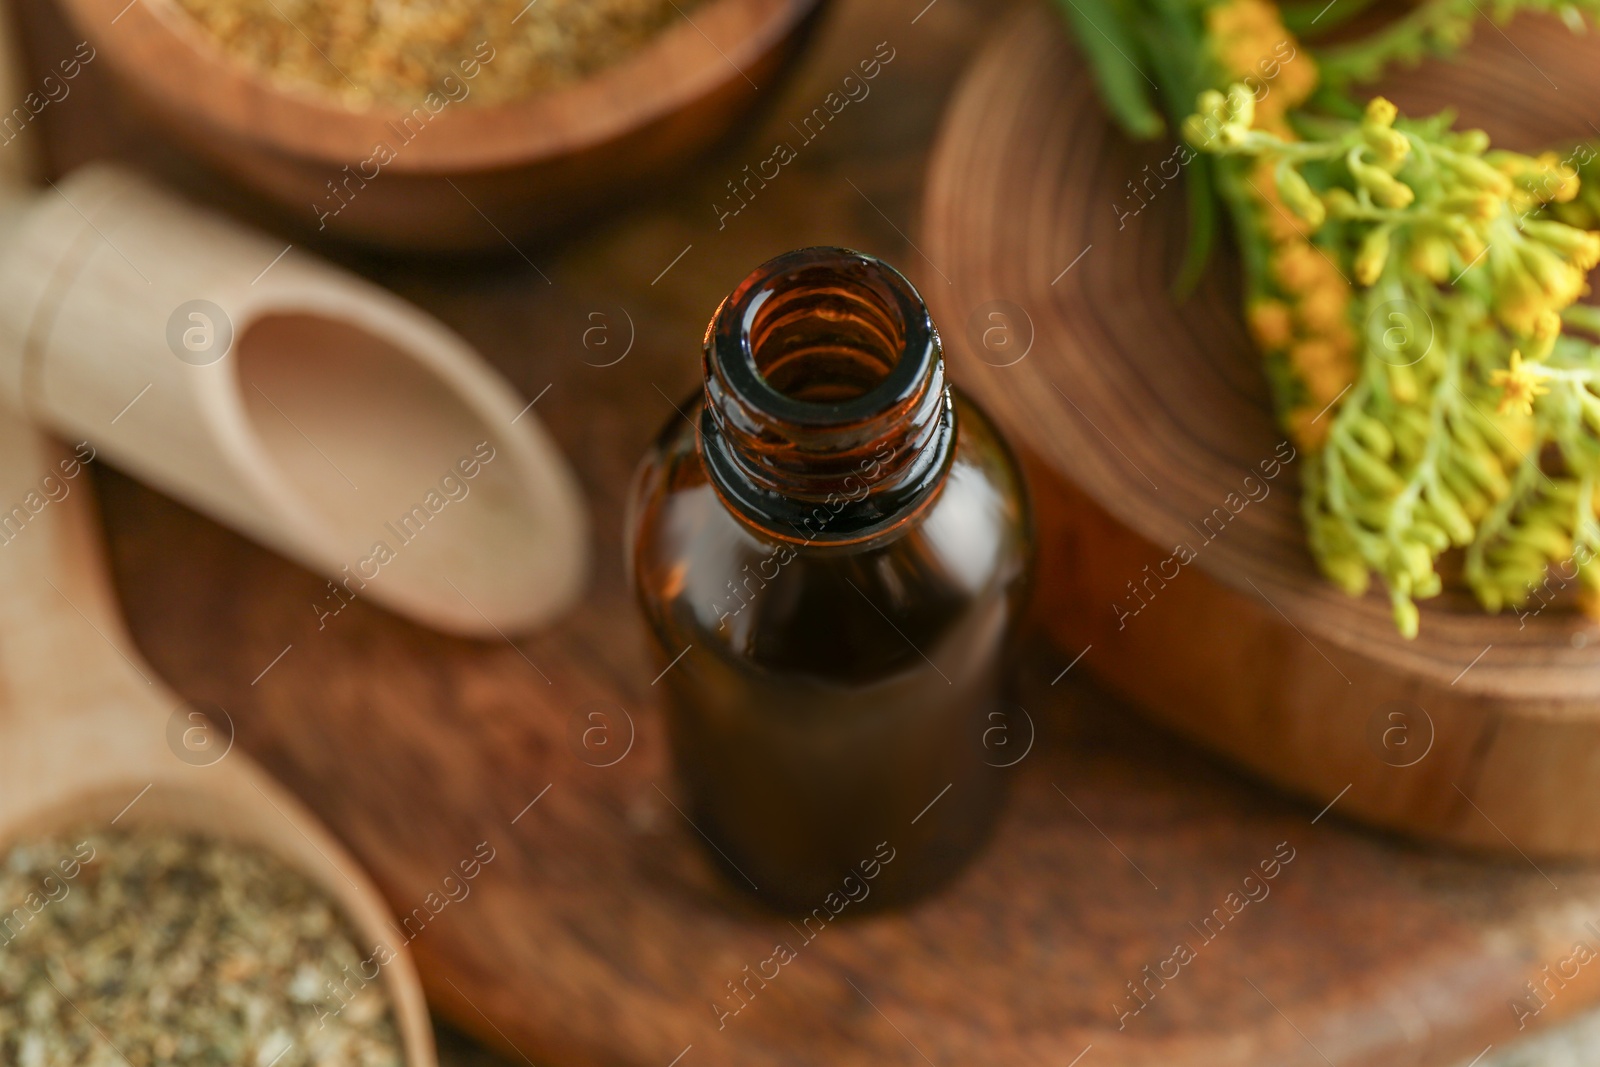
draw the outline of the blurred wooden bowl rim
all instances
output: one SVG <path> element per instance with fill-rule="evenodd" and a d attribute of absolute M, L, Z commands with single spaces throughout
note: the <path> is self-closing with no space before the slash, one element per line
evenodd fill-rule
<path fill-rule="evenodd" d="M 575 83 L 494 105 L 448 105 L 430 120 L 428 135 L 407 144 L 386 167 L 417 173 L 439 173 L 508 167 L 589 147 L 671 113 L 735 77 L 780 42 L 816 5 L 818 0 L 711 0 L 627 58 Z M 357 111 L 315 91 L 284 88 L 226 53 L 209 32 L 169 0 L 61 0 L 72 19 L 123 76 L 133 78 L 146 93 L 167 108 L 282 152 L 339 166 L 369 157 L 376 143 L 395 139 L 395 126 L 414 109 L 388 103 Z M 721 54 L 707 62 L 685 63 L 685 56 L 705 49 L 709 40 Z"/>
<path fill-rule="evenodd" d="M 559 234 L 631 203 L 726 139 L 755 109 L 775 97 L 777 85 L 799 54 L 824 0 L 712 0 L 676 21 L 632 55 L 578 82 L 503 103 L 476 105 L 469 96 L 431 110 L 380 104 L 358 110 L 317 92 L 284 87 L 229 54 L 172 0 L 61 0 L 65 14 L 103 55 L 111 79 L 130 103 L 115 115 L 121 134 L 170 177 L 200 195 L 232 202 L 227 185 L 246 190 L 274 212 L 281 227 L 310 242 L 328 238 L 414 253 L 477 254 L 512 249 L 532 264 L 517 242 Z M 192 162 L 201 164 L 203 183 L 193 184 Z"/>

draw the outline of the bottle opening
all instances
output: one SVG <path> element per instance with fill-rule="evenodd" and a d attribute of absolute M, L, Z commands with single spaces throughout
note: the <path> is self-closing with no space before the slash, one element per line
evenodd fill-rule
<path fill-rule="evenodd" d="M 753 300 L 748 327 L 749 344 L 756 370 L 771 388 L 792 399 L 809 404 L 836 404 L 858 399 L 884 383 L 906 350 L 906 325 L 881 294 L 859 280 L 825 269 L 781 275 Z"/>
<path fill-rule="evenodd" d="M 731 509 L 775 536 L 834 542 L 874 536 L 910 514 L 937 486 L 952 454 L 954 419 L 937 335 L 921 297 L 909 281 L 881 260 L 842 248 L 810 248 L 788 253 L 760 266 L 729 295 L 706 332 L 705 400 L 700 421 L 700 449 L 714 486 Z"/>

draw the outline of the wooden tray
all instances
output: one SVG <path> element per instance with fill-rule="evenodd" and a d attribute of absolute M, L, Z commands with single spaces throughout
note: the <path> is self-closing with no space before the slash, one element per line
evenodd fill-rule
<path fill-rule="evenodd" d="M 1092 647 L 1083 664 L 1156 717 L 1280 785 L 1319 803 L 1349 787 L 1340 808 L 1386 827 L 1514 854 L 1600 856 L 1600 628 L 1565 609 L 1489 618 L 1462 592 L 1425 602 L 1419 639 L 1400 640 L 1380 594 L 1351 600 L 1316 574 L 1304 545 L 1292 451 L 1270 414 L 1264 377 L 1240 321 L 1236 263 L 1224 248 L 1195 294 L 1180 307 L 1169 294 L 1185 238 L 1185 189 L 1176 181 L 1135 198 L 1127 185 L 1172 172 L 1173 139 L 1136 147 L 1115 133 L 1096 102 L 1086 69 L 1051 14 L 1040 7 L 1017 15 L 976 62 L 947 117 L 930 170 L 923 247 L 952 282 L 931 292 L 961 379 L 1080 496 L 1056 536 L 1062 567 L 1046 618 L 1065 647 Z M 1404 110 L 1420 116 L 1457 104 L 1468 124 L 1482 125 L 1501 145 L 1534 150 L 1598 135 L 1574 104 L 1600 88 L 1600 44 L 1551 20 L 1524 18 L 1502 32 L 1485 25 L 1465 62 L 1428 64 L 1383 86 Z M 1017 334 L 1009 350 L 981 335 L 1005 314 Z"/>
<path fill-rule="evenodd" d="M 226 709 L 246 750 L 309 803 L 366 866 L 408 928 L 433 1009 L 529 1065 L 925 1065 L 1425 1066 L 1466 1060 L 1518 1033 L 1507 1004 L 1542 967 L 1565 959 L 1600 901 L 1600 877 L 1552 865 L 1482 865 L 1356 832 L 1340 820 L 1344 802 L 1297 805 L 1244 782 L 1081 682 L 1077 648 L 1036 643 L 1019 680 L 1037 740 L 1016 768 L 1012 803 L 992 845 L 950 891 L 912 911 L 853 921 L 847 911 L 807 945 L 787 922 L 759 911 L 712 869 L 694 830 L 677 810 L 644 642 L 621 576 L 620 505 L 636 456 L 697 378 L 698 337 L 715 303 L 752 264 L 781 249 L 824 240 L 849 243 L 911 267 L 929 292 L 944 283 L 906 240 L 930 131 L 951 78 L 998 9 L 968 0 L 908 5 L 841 2 L 767 129 L 652 206 L 568 249 L 525 249 L 552 284 L 524 264 L 448 272 L 369 260 L 363 267 L 444 319 L 513 377 L 576 463 L 595 514 L 597 573 L 584 606 L 552 631 L 514 642 L 473 643 L 423 631 L 359 601 L 317 628 L 324 582 L 112 471 L 98 473 L 119 594 L 142 652 L 185 697 Z M 710 209 L 724 182 L 885 39 L 898 51 L 865 103 L 721 232 Z M 1227 901 L 1284 843 L 1295 852 L 1262 901 L 1246 906 L 1121 1030 L 1130 990 Z M 136 156 L 113 98 L 95 92 L 91 65 L 49 131 L 58 165 L 107 151 Z M 795 942 L 799 956 L 719 1030 L 714 1006 L 782 941 Z M 1596 1003 L 1600 972 L 1586 967 L 1535 1021 L 1542 1024 Z M 442 905 L 443 878 L 484 841 L 496 851 L 462 900 Z M 610 733 L 583 738 L 593 710 L 610 711 Z M 48 26 L 34 26 L 34 53 L 55 55 Z M 1046 522 L 1058 523 L 1059 498 L 1041 490 Z"/>

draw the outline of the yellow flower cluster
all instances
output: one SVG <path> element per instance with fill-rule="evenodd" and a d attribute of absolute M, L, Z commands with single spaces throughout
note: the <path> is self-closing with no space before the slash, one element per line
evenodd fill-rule
<path fill-rule="evenodd" d="M 1270 275 L 1267 290 L 1247 307 L 1247 322 L 1256 344 L 1266 356 L 1284 358 L 1304 387 L 1308 402 L 1288 415 L 1291 432 L 1302 447 L 1320 446 L 1330 423 L 1317 417 L 1356 377 L 1356 337 L 1349 323 L 1350 287 L 1337 267 L 1308 237 L 1322 222 L 1321 204 L 1293 171 L 1288 178 L 1265 158 L 1248 175 L 1259 231 L 1266 237 Z M 1206 22 L 1212 57 L 1234 89 L 1224 103 L 1220 94 L 1201 106 L 1201 115 L 1229 112 L 1235 124 L 1268 132 L 1288 141 L 1294 138 L 1285 116 L 1307 98 L 1317 83 L 1317 66 L 1282 23 L 1276 5 L 1264 0 L 1226 0 L 1207 9 Z M 1239 108 L 1242 85 L 1246 107 Z"/>
<path fill-rule="evenodd" d="M 1581 181 L 1577 169 L 1551 150 L 1534 157 L 1507 151 L 1492 151 L 1485 154 L 1484 160 L 1507 178 L 1506 195 L 1510 209 L 1520 216 L 1539 207 L 1553 203 L 1569 203 L 1578 195 Z"/>
<path fill-rule="evenodd" d="M 1288 303 L 1267 295 L 1248 310 L 1252 331 L 1263 351 L 1284 353 L 1306 395 L 1287 415 L 1288 426 L 1302 447 L 1318 448 L 1328 433 L 1320 415 L 1356 377 L 1355 340 L 1347 315 L 1354 286 L 1371 287 L 1385 272 L 1392 254 L 1403 255 L 1406 267 L 1441 285 L 1484 258 L 1492 287 L 1494 315 L 1501 325 L 1528 344 L 1530 366 L 1542 361 L 1560 330 L 1560 312 L 1588 292 L 1586 273 L 1600 263 L 1600 235 L 1530 214 L 1547 205 L 1570 202 L 1581 189 L 1577 171 L 1551 152 L 1535 157 L 1509 152 L 1484 153 L 1487 141 L 1479 130 L 1452 135 L 1433 149 L 1433 164 L 1444 185 L 1435 202 L 1402 225 L 1399 218 L 1370 227 L 1355 250 L 1347 279 L 1325 252 L 1306 239 L 1328 217 L 1370 219 L 1374 210 L 1399 211 L 1411 206 L 1418 195 L 1399 175 L 1410 157 L 1410 141 L 1394 128 L 1395 106 L 1379 96 L 1368 103 L 1348 165 L 1361 199 L 1338 187 L 1318 198 L 1298 171 L 1266 153 L 1260 157 L 1249 183 L 1261 205 L 1259 223 L 1269 247 L 1272 282 Z M 1525 411 L 1538 394 L 1515 368 L 1495 384 L 1505 384 L 1506 411 Z M 1393 366 L 1391 390 L 1407 401 L 1414 390 L 1410 369 Z"/>
<path fill-rule="evenodd" d="M 1206 9 L 1206 29 L 1212 57 L 1222 70 L 1222 84 L 1242 82 L 1256 95 L 1256 127 L 1283 136 L 1289 136 L 1285 115 L 1307 98 L 1317 83 L 1316 66 L 1281 22 L 1277 6 L 1267 0 L 1225 0 Z"/>
<path fill-rule="evenodd" d="M 1521 239 L 1502 248 L 1490 247 L 1489 272 L 1494 287 L 1496 316 L 1509 331 L 1535 341 L 1541 358 L 1560 331 L 1560 312 L 1588 293 L 1587 275 L 1600 261 L 1600 235 L 1547 220 L 1534 220 L 1523 223 Z"/>
<path fill-rule="evenodd" d="M 1587 292 L 1586 274 L 1600 261 L 1600 235 L 1558 222 L 1528 216 L 1547 205 L 1569 203 L 1580 193 L 1578 172 L 1552 152 L 1533 157 L 1499 150 L 1476 158 L 1468 154 L 1446 157 L 1455 186 L 1440 206 L 1440 216 L 1453 223 L 1458 254 L 1473 261 L 1487 250 L 1487 265 L 1493 290 L 1495 316 L 1510 333 L 1532 341 L 1535 361 L 1542 359 L 1560 330 L 1560 312 Z M 1491 231 L 1504 212 L 1516 225 L 1515 233 L 1497 240 Z M 1413 243 L 1419 256 L 1428 255 L 1426 240 L 1439 241 L 1439 236 L 1424 233 Z"/>
<path fill-rule="evenodd" d="M 1274 241 L 1269 266 L 1277 290 L 1284 296 L 1260 296 L 1247 308 L 1247 321 L 1255 342 L 1266 355 L 1283 355 L 1305 389 L 1306 403 L 1293 408 L 1287 415 L 1290 431 L 1301 448 L 1315 449 L 1323 443 L 1331 420 L 1317 417 L 1354 381 L 1357 368 L 1355 358 L 1356 336 L 1349 323 L 1350 287 L 1326 254 L 1299 234 Z M 1263 191 L 1263 212 L 1282 210 L 1269 186 L 1256 185 Z"/>

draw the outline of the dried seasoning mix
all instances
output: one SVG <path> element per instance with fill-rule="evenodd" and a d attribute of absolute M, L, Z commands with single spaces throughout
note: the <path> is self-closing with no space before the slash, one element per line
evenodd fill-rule
<path fill-rule="evenodd" d="M 357 108 L 376 103 L 414 105 L 430 97 L 460 103 L 499 103 L 574 81 L 621 59 L 698 6 L 698 0 L 236 0 L 174 0 L 233 57 L 261 71 L 284 87 L 324 93 Z"/>
<path fill-rule="evenodd" d="M 362 982 L 354 993 L 345 976 L 364 962 L 352 930 L 334 902 L 308 880 L 259 850 L 207 837 L 171 831 L 69 834 L 13 846 L 0 863 L 0 1064 L 19 1067 L 202 1065 L 241 1067 L 399 1067 L 404 1055 L 382 981 Z"/>

